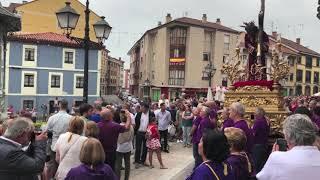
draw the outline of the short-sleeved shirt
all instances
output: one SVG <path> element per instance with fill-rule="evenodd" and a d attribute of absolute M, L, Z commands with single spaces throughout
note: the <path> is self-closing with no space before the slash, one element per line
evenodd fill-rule
<path fill-rule="evenodd" d="M 192 119 L 183 119 L 182 122 L 182 126 L 185 127 L 192 127 Z M 185 111 L 184 114 L 186 116 L 191 116 L 192 112 L 190 111 Z"/>
<path fill-rule="evenodd" d="M 123 126 L 112 121 L 104 120 L 98 123 L 99 130 L 99 134 L 98 138 L 102 144 L 105 152 L 115 152 L 117 148 L 117 142 L 119 134 L 125 132 L 125 126 Z"/>
<path fill-rule="evenodd" d="M 58 113 L 52 116 L 48 119 L 47 128 L 47 130 L 52 132 L 53 134 L 52 141 L 51 150 L 55 152 L 55 145 L 58 139 L 61 134 L 66 133 L 69 126 L 69 123 L 72 117 L 73 116 L 69 115 L 66 111 L 59 111 Z"/>
<path fill-rule="evenodd" d="M 251 152 L 253 144 L 253 135 L 252 131 L 249 127 L 246 121 L 247 120 L 240 120 L 236 122 L 235 123 L 234 127 L 237 128 L 242 129 L 245 134 L 247 139 L 246 152 Z"/>

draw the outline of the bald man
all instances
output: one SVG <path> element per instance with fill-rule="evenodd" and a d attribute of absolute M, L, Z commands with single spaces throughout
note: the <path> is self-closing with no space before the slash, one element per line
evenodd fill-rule
<path fill-rule="evenodd" d="M 124 111 L 127 118 L 126 124 L 122 125 L 118 124 L 113 121 L 113 114 L 111 110 L 104 107 L 100 114 L 101 118 L 101 122 L 98 123 L 98 125 L 100 132 L 98 137 L 103 146 L 106 156 L 106 158 L 105 163 L 106 163 L 111 166 L 111 167 L 114 171 L 115 169 L 116 151 L 117 147 L 117 143 L 119 134 L 129 130 L 131 126 L 131 118 L 130 114 L 128 110 L 121 110 Z"/>

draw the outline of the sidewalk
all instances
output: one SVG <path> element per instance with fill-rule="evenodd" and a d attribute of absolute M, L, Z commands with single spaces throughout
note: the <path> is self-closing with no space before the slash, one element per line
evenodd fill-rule
<path fill-rule="evenodd" d="M 132 165 L 130 175 L 130 180 L 184 180 L 187 175 L 191 173 L 194 161 L 192 154 L 192 148 L 184 148 L 181 143 L 169 143 L 170 147 L 170 153 L 162 153 L 162 157 L 164 164 L 169 169 L 161 170 L 155 153 L 153 156 L 153 163 L 156 168 L 150 169 L 147 167 L 142 167 L 138 169 L 135 169 L 134 165 Z M 124 173 L 122 170 L 122 174 Z"/>

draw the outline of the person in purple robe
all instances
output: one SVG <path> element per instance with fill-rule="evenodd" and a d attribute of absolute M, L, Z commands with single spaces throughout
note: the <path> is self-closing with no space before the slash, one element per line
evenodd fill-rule
<path fill-rule="evenodd" d="M 119 180 L 119 179 L 115 174 L 110 166 L 104 163 L 105 159 L 105 154 L 102 145 L 99 140 L 98 140 L 94 138 L 88 138 L 84 143 L 81 149 L 80 154 L 80 160 L 82 164 L 77 167 L 71 169 L 68 173 L 65 179 L 66 180 Z"/>
<path fill-rule="evenodd" d="M 223 108 L 225 109 L 221 110 L 221 117 L 223 121 L 222 131 L 224 131 L 225 128 L 232 127 L 234 126 L 234 121 L 229 117 L 230 115 L 229 108 Z"/>
<path fill-rule="evenodd" d="M 201 110 L 200 108 L 197 108 L 193 110 L 194 119 L 192 123 L 192 128 L 190 134 L 191 138 L 192 137 L 191 141 L 193 146 L 193 156 L 195 160 L 195 164 L 194 168 L 201 164 L 202 160 L 202 159 L 198 152 L 198 145 L 200 141 L 199 137 L 197 137 L 197 133 L 198 127 L 199 126 L 202 119 L 199 114 Z"/>
<path fill-rule="evenodd" d="M 320 129 L 320 107 L 318 106 L 314 108 L 313 111 L 312 121 L 316 124 L 319 129 Z"/>
<path fill-rule="evenodd" d="M 265 112 L 263 108 L 259 107 L 257 107 L 255 111 L 255 118 L 254 123 L 252 129 L 254 137 L 254 145 L 252 151 L 252 155 L 254 162 L 255 167 L 257 172 L 260 172 L 268 158 L 268 139 L 270 131 L 270 126 L 268 121 L 265 116 Z"/>
<path fill-rule="evenodd" d="M 201 121 L 199 123 L 196 131 L 194 135 L 195 136 L 193 142 L 193 144 L 199 143 L 205 129 L 214 129 L 216 127 L 215 124 L 216 120 L 214 119 L 210 119 L 210 112 L 211 112 L 209 108 L 207 107 L 202 107 L 201 111 L 200 112 Z M 198 163 L 194 165 L 196 166 L 195 167 L 199 165 L 203 161 L 200 159 L 198 159 Z M 197 150 L 196 148 L 195 150 Z M 198 153 L 199 155 L 199 152 Z"/>
<path fill-rule="evenodd" d="M 252 131 L 249 127 L 247 122 L 244 118 L 245 112 L 245 108 L 243 104 L 239 102 L 234 102 L 236 103 L 231 104 L 230 109 L 230 118 L 234 120 L 234 127 L 237 128 L 241 129 L 243 130 L 245 134 L 247 139 L 246 148 L 246 152 L 251 153 L 253 145 L 253 135 Z"/>
<path fill-rule="evenodd" d="M 227 160 L 227 161 L 231 166 L 235 174 L 236 178 L 236 180 L 246 180 L 250 179 L 255 176 L 254 175 L 254 169 L 252 161 L 248 154 L 244 151 L 246 146 L 246 137 L 244 133 L 241 129 L 232 127 L 230 127 L 225 129 L 224 134 L 226 135 L 228 142 L 230 146 L 230 152 L 231 152 Z"/>
<path fill-rule="evenodd" d="M 216 129 L 216 130 L 207 129 L 204 133 L 200 141 L 199 146 L 199 152 L 202 157 L 204 162 L 197 167 L 193 172 L 186 180 L 235 180 L 236 178 L 229 163 L 225 162 L 230 153 L 229 146 L 226 136 L 221 132 Z"/>

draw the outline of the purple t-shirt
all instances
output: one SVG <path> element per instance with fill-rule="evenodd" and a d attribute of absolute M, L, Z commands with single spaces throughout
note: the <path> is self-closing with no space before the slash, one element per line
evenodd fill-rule
<path fill-rule="evenodd" d="M 253 145 L 253 135 L 252 131 L 249 127 L 246 121 L 247 120 L 240 120 L 236 122 L 235 123 L 234 127 L 237 128 L 242 129 L 244 132 L 246 136 L 247 140 L 246 148 L 246 152 L 249 152 L 250 153 L 252 149 Z"/>
<path fill-rule="evenodd" d="M 255 121 L 252 129 L 254 137 L 254 144 L 267 144 L 268 142 L 268 138 L 270 130 L 270 126 L 269 126 L 267 121 L 265 117 L 257 119 Z"/>
<path fill-rule="evenodd" d="M 98 125 L 99 130 L 99 134 L 98 138 L 103 146 L 105 152 L 115 152 L 117 147 L 117 142 L 119 134 L 125 132 L 125 127 L 116 123 L 112 121 L 102 120 L 104 121 L 99 122 Z"/>
<path fill-rule="evenodd" d="M 208 166 L 203 163 L 197 167 L 193 172 L 186 180 L 217 180 L 216 176 L 214 174 L 210 169 Z M 224 175 L 224 167 L 221 162 L 221 164 L 211 162 L 207 162 L 207 163 L 213 170 L 219 178 L 221 180 L 235 180 L 235 176 L 233 171 L 232 170 L 231 166 L 226 163 L 228 165 L 227 170 L 227 175 Z"/>
<path fill-rule="evenodd" d="M 198 138 L 197 135 L 198 127 L 201 121 L 201 117 L 199 116 L 197 116 L 193 121 L 193 126 L 197 127 L 196 128 L 193 134 L 192 138 L 192 142 L 193 144 L 197 144 L 200 142 L 196 143 Z"/>
<path fill-rule="evenodd" d="M 202 137 L 203 133 L 205 129 L 213 129 L 215 128 L 215 124 L 210 121 L 209 117 L 204 117 L 206 118 L 200 118 L 202 119 L 198 127 L 196 132 L 196 136 L 194 140 L 194 144 L 198 144 L 200 141 Z"/>
<path fill-rule="evenodd" d="M 232 154 L 228 157 L 227 161 L 231 166 L 235 174 L 236 180 L 248 180 L 254 174 L 253 171 L 253 165 L 251 159 L 247 159 L 245 156 L 246 155 L 232 155 Z M 250 163 L 251 168 L 251 172 L 249 172 L 249 163 Z M 249 162 L 247 161 L 249 160 Z"/>
<path fill-rule="evenodd" d="M 81 179 L 82 180 L 119 180 L 119 179 L 115 174 L 109 165 L 105 164 L 98 165 L 95 169 L 91 169 L 91 168 L 84 164 L 81 164 L 80 166 L 73 168 L 70 170 L 65 179 L 66 180 L 77 180 Z"/>
<path fill-rule="evenodd" d="M 228 118 L 225 120 L 224 119 L 223 126 L 223 130 L 226 128 L 230 127 L 234 127 L 234 121 L 232 119 Z"/>

